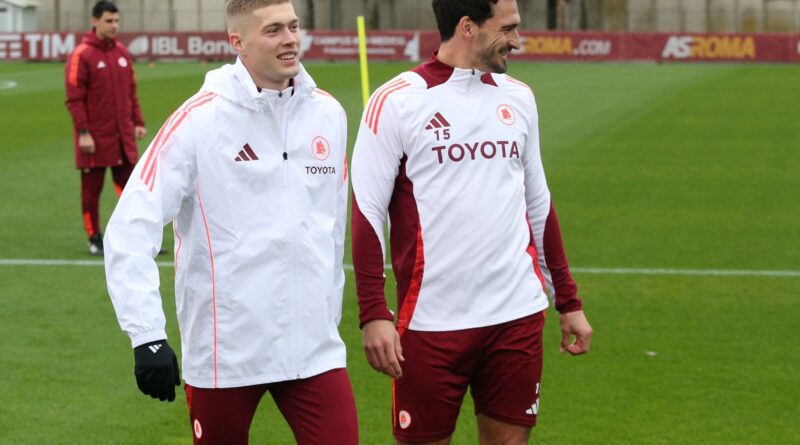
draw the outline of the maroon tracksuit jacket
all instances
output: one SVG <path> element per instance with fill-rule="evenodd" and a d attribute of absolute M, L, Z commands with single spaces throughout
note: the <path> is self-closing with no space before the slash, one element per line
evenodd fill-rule
<path fill-rule="evenodd" d="M 133 165 L 138 157 L 137 147 L 134 135 L 134 126 L 144 126 L 136 91 L 135 76 L 130 55 L 125 47 L 116 40 L 102 40 L 97 37 L 94 30 L 90 30 L 84 36 L 81 42 L 70 55 L 66 67 L 65 76 L 67 97 L 66 105 L 73 119 L 75 158 L 77 168 L 110 167 L 122 164 L 124 157 Z M 96 149 L 94 154 L 83 154 L 78 145 L 78 133 L 79 129 L 88 129 L 95 142 Z"/>

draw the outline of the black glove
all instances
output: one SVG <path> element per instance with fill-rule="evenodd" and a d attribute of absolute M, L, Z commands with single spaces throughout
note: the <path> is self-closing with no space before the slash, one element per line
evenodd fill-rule
<path fill-rule="evenodd" d="M 165 340 L 157 340 L 134 348 L 134 355 L 135 363 L 134 372 L 139 389 L 145 394 L 163 401 L 175 401 L 175 386 L 180 385 L 180 375 L 176 355 Z"/>

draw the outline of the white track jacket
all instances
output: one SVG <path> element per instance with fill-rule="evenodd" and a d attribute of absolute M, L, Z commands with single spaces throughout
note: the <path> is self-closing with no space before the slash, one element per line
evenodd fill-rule
<path fill-rule="evenodd" d="M 545 290 L 550 290 L 561 313 L 581 309 L 582 304 L 569 271 L 558 223 L 540 158 L 536 103 L 530 88 L 508 76 L 450 67 L 434 58 L 412 70 L 401 74 L 375 91 L 363 115 L 352 161 L 353 207 L 352 215 L 353 257 L 362 324 L 374 319 L 392 319 L 384 297 L 383 256 L 386 247 L 383 232 L 387 211 L 391 222 L 391 253 L 397 284 L 398 306 L 397 330 L 448 331 L 495 325 L 536 313 L 549 306 Z"/>
<path fill-rule="evenodd" d="M 240 60 L 207 73 L 203 87 L 167 120 L 137 165 L 108 224 L 104 241 L 107 284 L 120 326 L 135 346 L 167 337 L 159 287 L 159 273 L 154 259 L 161 245 L 163 227 L 172 221 L 175 235 L 175 295 L 181 339 L 183 378 L 192 386 L 206 388 L 236 387 L 310 377 L 332 369 L 345 367 L 345 347 L 336 328 L 340 320 L 344 279 L 342 262 L 347 200 L 346 119 L 342 106 L 328 94 L 318 89 L 303 67 L 285 91 L 259 91 Z"/>

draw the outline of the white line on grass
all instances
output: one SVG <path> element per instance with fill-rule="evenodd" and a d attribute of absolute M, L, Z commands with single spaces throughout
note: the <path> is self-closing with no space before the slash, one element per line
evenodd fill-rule
<path fill-rule="evenodd" d="M 17 82 L 10 80 L 0 80 L 0 90 L 7 89 L 12 89 L 18 86 Z"/>
<path fill-rule="evenodd" d="M 771 277 L 800 277 L 800 271 L 784 270 L 725 270 L 703 269 L 680 269 L 658 268 L 606 268 L 572 267 L 571 270 L 576 273 L 607 275 L 675 275 L 702 276 L 748 276 Z M 32 259 L 0 259 L 0 266 L 103 266 L 103 261 L 98 259 L 94 260 Z M 172 261 L 156 261 L 159 267 L 172 267 Z M 349 271 L 353 271 L 353 266 L 345 263 L 344 268 Z M 390 269 L 390 265 L 385 268 Z"/>
<path fill-rule="evenodd" d="M 800 271 L 774 270 L 730 270 L 686 269 L 648 268 L 602 268 L 572 267 L 571 270 L 578 273 L 595 274 L 650 275 L 679 275 L 702 276 L 754 276 L 777 277 L 800 277 Z"/>

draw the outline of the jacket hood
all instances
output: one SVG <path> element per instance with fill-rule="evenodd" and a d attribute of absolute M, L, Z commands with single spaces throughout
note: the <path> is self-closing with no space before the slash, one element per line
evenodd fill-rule
<path fill-rule="evenodd" d="M 116 39 L 106 40 L 101 39 L 97 37 L 94 27 L 83 35 L 81 42 L 98 48 L 102 50 L 106 50 L 112 48 L 117 44 Z"/>
<path fill-rule="evenodd" d="M 263 107 L 264 100 L 279 93 L 272 90 L 259 90 L 239 57 L 234 64 L 228 64 L 207 73 L 201 91 L 210 91 L 233 103 L 246 108 L 257 110 Z M 302 64 L 300 64 L 300 71 L 292 80 L 292 85 L 280 93 L 293 94 L 300 97 L 309 96 L 317 86 Z"/>

